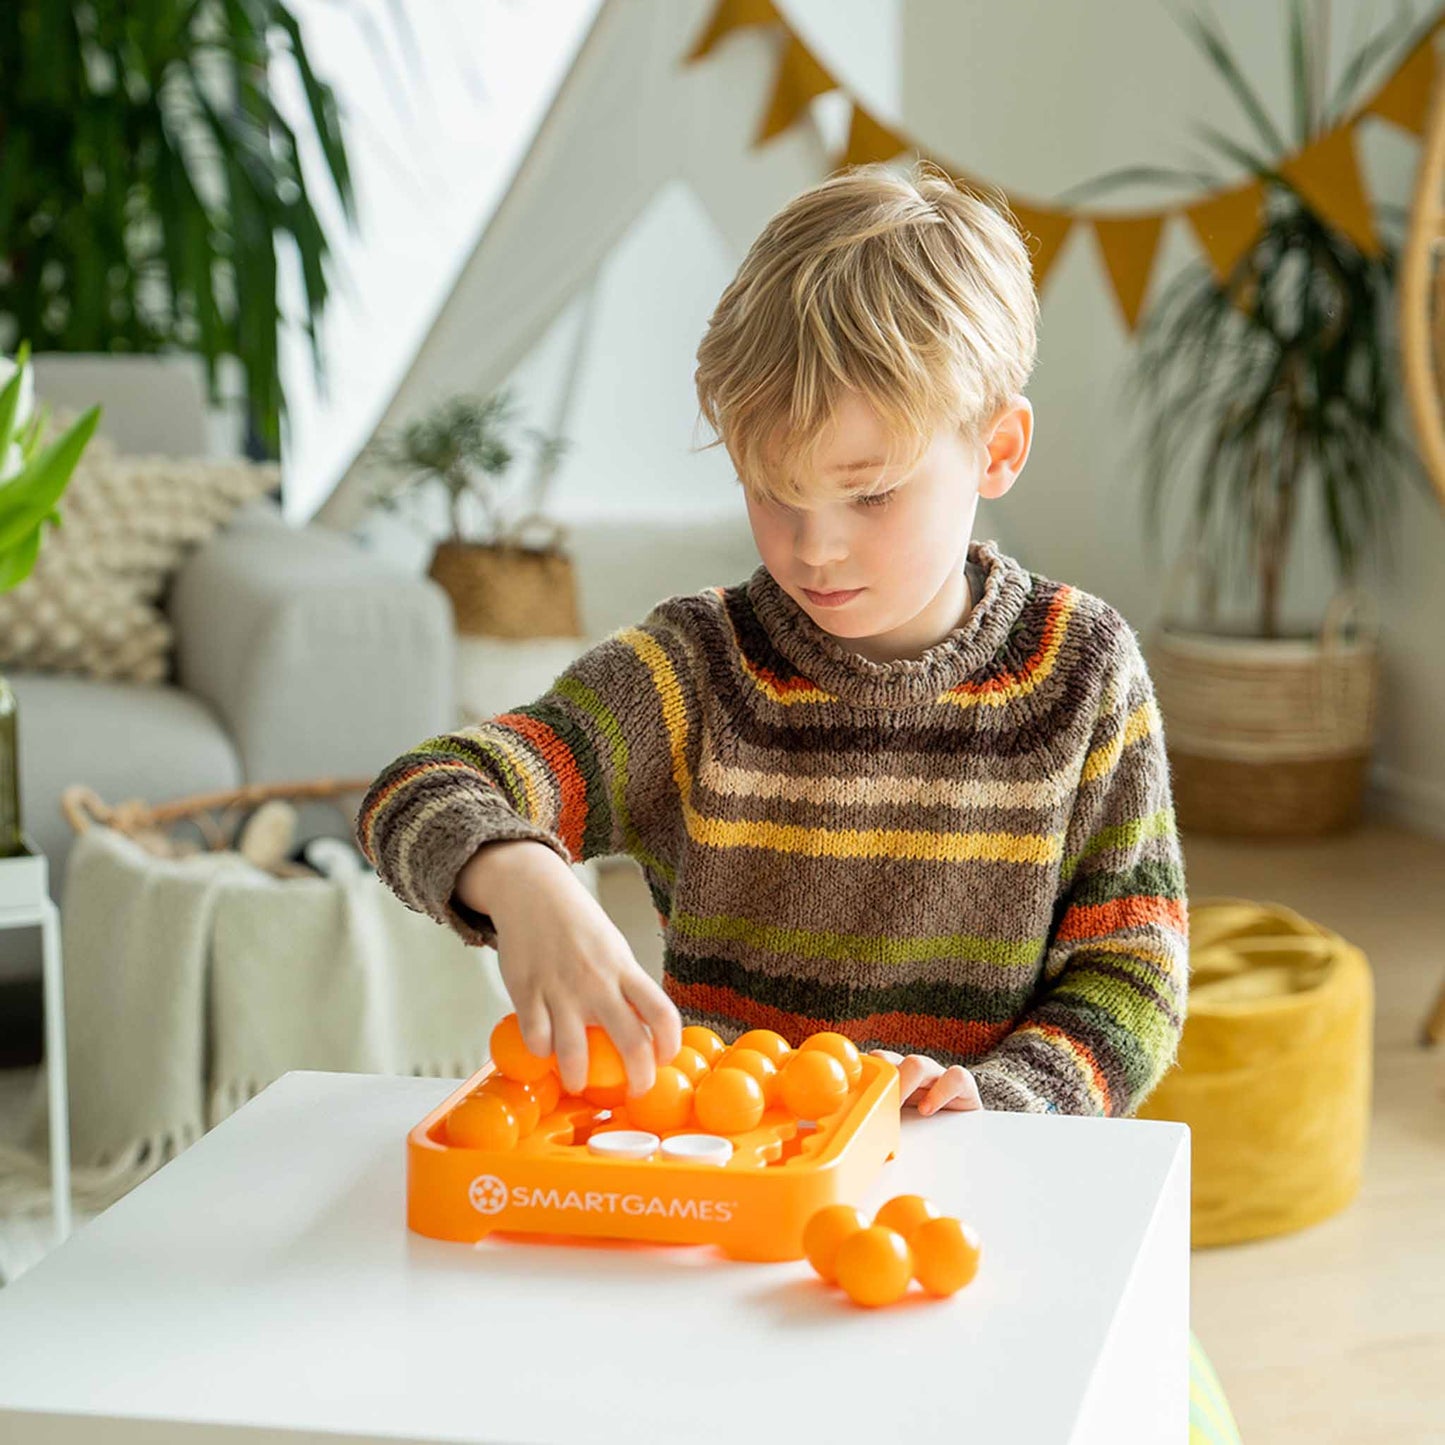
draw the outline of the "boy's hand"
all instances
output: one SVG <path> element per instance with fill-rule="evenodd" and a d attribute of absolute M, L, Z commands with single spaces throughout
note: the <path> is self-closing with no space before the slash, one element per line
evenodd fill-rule
<path fill-rule="evenodd" d="M 957 1111 L 984 1110 L 977 1083 L 969 1070 L 959 1065 L 946 1067 L 926 1056 L 915 1054 L 906 1057 L 888 1050 L 871 1050 L 870 1054 L 891 1063 L 899 1070 L 902 1106 L 914 1105 L 922 1115 L 930 1115 L 944 1108 Z"/>

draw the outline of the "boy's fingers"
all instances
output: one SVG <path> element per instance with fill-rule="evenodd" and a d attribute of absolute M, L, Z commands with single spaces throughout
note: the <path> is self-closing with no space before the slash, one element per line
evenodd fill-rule
<path fill-rule="evenodd" d="M 942 1066 L 935 1061 L 925 1056 L 915 1054 L 905 1057 L 899 1065 L 900 1097 L 903 1103 L 908 1103 L 919 1088 L 942 1072 Z"/>
<path fill-rule="evenodd" d="M 585 1087 L 588 1074 L 588 1049 L 584 1025 L 579 1017 L 572 1013 L 553 1010 L 552 1018 L 553 1042 L 559 1076 L 565 1091 L 571 1095 L 580 1094 Z"/>
<path fill-rule="evenodd" d="M 640 1015 L 652 1034 L 652 1044 L 656 1062 L 660 1065 L 668 1063 L 675 1058 L 681 1047 L 681 1021 L 677 1008 L 662 988 L 640 967 L 636 972 L 626 976 L 622 982 L 623 995 Z"/>
<path fill-rule="evenodd" d="M 540 1058 L 552 1054 L 551 1022 L 544 1002 L 538 994 L 517 1006 L 517 1018 L 523 1041 L 528 1051 Z"/>
<path fill-rule="evenodd" d="M 598 1008 L 598 1020 L 621 1055 L 627 1074 L 629 1095 L 635 1096 L 650 1089 L 655 1079 L 655 1064 L 651 1037 L 642 1020 L 626 998 L 618 993 Z"/>
<path fill-rule="evenodd" d="M 944 1071 L 933 1084 L 920 1104 L 920 1113 L 931 1114 L 944 1107 L 952 1107 L 956 1104 L 964 1108 L 978 1107 L 977 1087 L 968 1071 L 961 1066 L 955 1065 Z"/>

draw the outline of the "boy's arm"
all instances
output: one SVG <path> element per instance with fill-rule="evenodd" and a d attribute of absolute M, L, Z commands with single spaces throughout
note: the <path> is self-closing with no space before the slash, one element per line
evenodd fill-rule
<path fill-rule="evenodd" d="M 1187 904 L 1183 858 L 1174 817 L 1168 764 L 1154 690 L 1134 635 L 1121 617 L 1113 664 L 1065 836 L 1062 883 L 1043 971 L 1047 981 L 1019 1025 L 988 1054 L 970 1066 L 987 1109 L 1131 1116 L 1175 1058 L 1187 1004 L 1188 975 Z"/>
<path fill-rule="evenodd" d="M 374 781 L 355 818 L 355 841 L 383 879 L 408 906 L 452 928 L 469 943 L 496 946 L 494 920 L 467 907 L 454 893 L 458 874 L 483 844 L 526 838 L 548 846 L 568 863 L 624 852 L 670 877 L 672 867 L 653 851 L 664 851 L 672 817 L 679 816 L 672 747 L 688 706 L 690 672 L 678 620 L 660 604 L 638 626 L 620 628 L 567 666 L 538 701 L 424 741 L 389 764 Z"/>

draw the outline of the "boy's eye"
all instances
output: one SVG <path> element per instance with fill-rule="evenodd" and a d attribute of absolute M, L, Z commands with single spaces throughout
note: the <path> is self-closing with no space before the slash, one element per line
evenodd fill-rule
<path fill-rule="evenodd" d="M 886 492 L 864 495 L 856 499 L 860 504 L 866 507 L 880 507 L 885 505 L 898 489 L 894 488 Z"/>

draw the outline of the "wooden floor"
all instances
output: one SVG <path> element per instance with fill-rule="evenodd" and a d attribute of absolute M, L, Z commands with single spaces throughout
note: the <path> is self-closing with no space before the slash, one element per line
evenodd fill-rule
<path fill-rule="evenodd" d="M 1375 1067 L 1372 1131 L 1361 1195 L 1345 1212 L 1298 1234 L 1250 1244 L 1194 1252 L 1192 1326 L 1220 1374 L 1246 1445 L 1416 1445 L 1445 1441 L 1445 1047 L 1425 1051 L 1416 1042 L 1421 1020 L 1445 976 L 1445 844 L 1373 823 L 1348 836 L 1302 844 L 1185 839 L 1190 899 L 1227 895 L 1287 905 L 1337 931 L 1361 947 L 1372 963 L 1376 992 Z M 645 967 L 660 968 L 661 939 L 639 871 L 624 861 L 603 871 L 602 899 Z"/>

